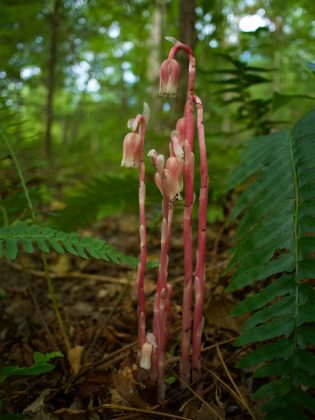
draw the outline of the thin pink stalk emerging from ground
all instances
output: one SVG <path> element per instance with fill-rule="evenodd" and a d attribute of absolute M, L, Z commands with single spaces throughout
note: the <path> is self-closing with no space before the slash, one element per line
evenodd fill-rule
<path fill-rule="evenodd" d="M 198 246 L 196 258 L 196 266 L 194 287 L 195 289 L 195 300 L 193 324 L 192 364 L 193 377 L 193 381 L 196 381 L 200 379 L 201 371 L 201 365 L 200 361 L 201 353 L 201 341 L 204 321 L 203 318 L 203 313 L 205 290 L 205 262 L 206 240 L 207 211 L 208 197 L 208 172 L 207 159 L 204 130 L 203 109 L 202 103 L 199 97 L 194 96 L 194 100 L 197 110 L 197 124 L 199 145 L 200 157 L 200 189 L 199 198 L 198 221 Z"/>
<path fill-rule="evenodd" d="M 187 94 L 187 98 L 184 111 L 185 133 L 185 197 L 184 220 L 183 237 L 184 235 L 184 287 L 183 296 L 182 319 L 181 359 L 181 366 L 180 364 L 181 376 L 185 382 L 190 383 L 190 356 L 191 342 L 192 320 L 192 294 L 193 272 L 193 256 L 192 233 L 192 215 L 194 196 L 194 156 L 193 152 L 194 134 L 194 113 L 193 106 L 195 73 L 195 59 L 192 51 L 190 47 L 177 41 L 170 51 L 168 58 L 173 59 L 178 50 L 183 49 L 188 56 L 189 62 L 189 72 Z"/>
<path fill-rule="evenodd" d="M 168 62 L 174 64 L 174 58 L 178 50 L 182 49 L 188 55 L 189 63 L 189 72 L 186 104 L 184 110 L 184 117 L 179 120 L 176 127 L 180 138 L 184 136 L 185 148 L 185 164 L 184 168 L 185 178 L 185 199 L 183 235 L 184 239 L 184 289 L 183 294 L 182 317 L 181 360 L 180 366 L 181 376 L 185 382 L 190 383 L 190 353 L 192 345 L 192 356 L 193 378 L 197 380 L 200 376 L 201 339 L 203 326 L 203 313 L 205 282 L 204 268 L 205 262 L 206 230 L 206 226 L 208 191 L 208 180 L 207 161 L 204 132 L 203 111 L 201 100 L 194 95 L 195 67 L 195 60 L 191 47 L 172 39 L 175 43 L 169 53 Z M 194 284 L 195 300 L 193 328 L 192 335 L 192 306 L 193 284 L 193 256 L 192 233 L 192 214 L 194 198 L 194 155 L 193 151 L 194 133 L 194 103 L 197 109 L 197 122 L 200 156 L 200 164 L 201 180 L 198 216 L 198 244 L 195 280 Z M 175 74 L 179 73 L 177 67 Z M 176 89 L 172 88 L 171 94 Z"/>
<path fill-rule="evenodd" d="M 154 380 L 157 375 L 159 401 L 163 402 L 165 398 L 165 384 L 166 346 L 170 336 L 171 324 L 171 304 L 172 286 L 167 282 L 168 276 L 168 255 L 170 246 L 171 234 L 171 228 L 173 216 L 173 201 L 180 199 L 180 193 L 183 187 L 182 177 L 183 169 L 183 151 L 179 142 L 179 133 L 175 131 L 171 133 L 170 156 L 164 165 L 164 156 L 158 155 L 155 150 L 151 150 L 148 155 L 150 156 L 153 164 L 157 172 L 155 176 L 156 183 L 162 194 L 162 216 L 161 239 L 160 266 L 159 266 L 157 288 L 154 303 L 153 334 L 156 339 L 157 345 L 157 351 L 153 358 L 153 369 L 152 376 Z"/>
<path fill-rule="evenodd" d="M 165 400 L 165 351 L 169 333 L 167 326 L 170 313 L 170 302 L 169 289 L 167 284 L 168 268 L 168 256 L 170 240 L 171 221 L 170 214 L 172 211 L 170 204 L 168 192 L 168 182 L 167 175 L 164 168 L 164 156 L 158 155 L 156 151 L 152 150 L 148 154 L 151 158 L 153 164 L 157 172 L 155 177 L 156 183 L 162 194 L 162 215 L 161 238 L 160 265 L 159 265 L 157 287 L 154 300 L 153 327 L 153 332 L 157 345 L 156 351 L 153 355 L 152 380 L 158 380 L 158 393 L 159 401 Z"/>
<path fill-rule="evenodd" d="M 145 198 L 146 194 L 145 181 L 144 145 L 144 139 L 148 123 L 149 115 L 149 108 L 147 104 L 144 104 L 144 108 L 143 115 L 139 114 L 132 120 L 128 121 L 128 126 L 133 132 L 126 135 L 124 145 L 124 154 L 122 162 L 123 166 L 133 167 L 138 166 L 139 182 L 139 212 L 140 226 L 139 230 L 140 242 L 140 260 L 138 265 L 137 278 L 137 290 L 138 312 L 138 347 L 139 345 L 138 357 L 141 358 L 142 348 L 146 341 L 145 299 L 144 288 L 144 280 L 147 256 L 146 218 L 145 209 Z M 136 139 L 133 143 L 130 139 L 133 135 Z"/>

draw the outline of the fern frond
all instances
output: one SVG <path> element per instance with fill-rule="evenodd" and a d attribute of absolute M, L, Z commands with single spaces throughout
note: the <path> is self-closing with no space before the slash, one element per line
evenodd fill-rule
<path fill-rule="evenodd" d="M 242 334 L 238 340 L 237 345 L 267 342 L 243 358 L 238 366 L 242 368 L 259 365 L 253 377 L 266 377 L 271 376 L 278 379 L 259 388 L 254 395 L 254 399 L 268 399 L 263 408 L 267 412 L 266 419 L 307 418 L 306 413 L 315 414 L 315 400 L 307 392 L 309 388 L 315 389 L 315 356 L 311 353 L 309 345 L 315 345 L 315 292 L 309 281 L 315 277 L 315 110 L 300 119 L 290 132 L 285 131 L 257 138 L 251 141 L 243 156 L 242 162 L 231 178 L 230 187 L 233 188 L 240 184 L 247 183 L 232 212 L 232 217 L 242 216 L 236 233 L 232 259 L 227 267 L 227 271 L 235 270 L 228 289 L 232 291 L 265 279 L 276 276 L 269 285 L 257 293 L 244 299 L 234 310 L 234 315 L 240 315 L 251 311 L 251 317 L 245 322 Z"/>
<path fill-rule="evenodd" d="M 25 252 L 30 253 L 34 252 L 37 247 L 43 252 L 47 253 L 53 250 L 60 254 L 69 253 L 84 258 L 92 258 L 114 263 L 126 265 L 136 268 L 138 264 L 138 259 L 124 254 L 108 244 L 105 241 L 88 237 L 81 237 L 75 233 L 68 233 L 47 227 L 43 227 L 35 224 L 29 225 L 26 222 L 20 221 L 13 225 L 2 227 L 0 230 L 0 257 L 4 255 L 10 259 L 14 260 L 21 249 L 20 244 Z"/>

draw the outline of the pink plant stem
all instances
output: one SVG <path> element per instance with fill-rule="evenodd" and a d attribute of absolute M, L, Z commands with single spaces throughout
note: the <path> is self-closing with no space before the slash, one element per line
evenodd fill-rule
<path fill-rule="evenodd" d="M 199 97 L 194 96 L 194 100 L 197 110 L 197 122 L 198 138 L 200 154 L 200 190 L 199 197 L 198 220 L 198 245 L 196 262 L 195 283 L 194 281 L 195 295 L 195 300 L 193 324 L 193 338 L 192 363 L 193 381 L 200 379 L 201 371 L 201 365 L 200 361 L 201 353 L 201 342 L 203 326 L 203 313 L 205 290 L 205 262 L 206 240 L 207 209 L 208 199 L 208 172 L 207 159 L 204 130 L 203 109 L 202 103 Z"/>
<path fill-rule="evenodd" d="M 185 157 L 185 195 L 184 226 L 183 232 L 184 240 L 184 285 L 182 315 L 182 330 L 181 353 L 181 376 L 188 384 L 190 381 L 190 365 L 189 361 L 190 357 L 191 335 L 192 325 L 192 292 L 193 270 L 192 223 L 193 195 L 194 174 L 193 169 L 193 150 L 194 128 L 194 117 L 193 102 L 194 92 L 195 70 L 195 59 L 192 51 L 190 47 L 177 41 L 170 51 L 169 55 L 169 59 L 173 58 L 178 50 L 182 49 L 187 53 L 189 60 L 189 71 L 187 97 L 184 113 L 186 128 Z"/>
<path fill-rule="evenodd" d="M 161 234 L 161 245 L 160 262 L 158 276 L 157 288 L 154 303 L 153 333 L 156 339 L 157 345 L 157 353 L 155 358 L 153 358 L 153 373 L 157 372 L 158 384 L 158 396 L 161 403 L 165 398 L 165 365 L 166 361 L 165 354 L 167 334 L 166 328 L 167 316 L 167 275 L 169 240 L 170 236 L 169 232 L 170 228 L 168 225 L 169 217 L 169 201 L 164 188 L 163 195 L 162 210 L 163 216 Z"/>
<path fill-rule="evenodd" d="M 173 293 L 171 284 L 167 282 L 166 287 L 167 292 L 166 295 L 166 309 L 165 307 L 166 315 L 166 344 L 168 343 L 171 333 L 172 320 L 171 303 L 171 298 Z M 171 237 L 172 230 L 173 212 L 173 204 L 169 203 L 168 223 L 167 230 L 167 252 L 169 253 Z"/>
<path fill-rule="evenodd" d="M 141 159 L 139 165 L 139 212 L 140 226 L 139 230 L 140 240 L 140 261 L 138 265 L 137 280 L 137 289 L 138 311 L 138 342 L 139 350 L 138 355 L 141 356 L 141 349 L 146 340 L 145 306 L 144 280 L 147 255 L 147 244 L 146 225 L 145 202 L 146 191 L 145 182 L 144 144 L 144 139 L 147 126 L 145 118 L 139 114 L 136 118 L 139 122 L 140 126 L 141 146 Z"/>

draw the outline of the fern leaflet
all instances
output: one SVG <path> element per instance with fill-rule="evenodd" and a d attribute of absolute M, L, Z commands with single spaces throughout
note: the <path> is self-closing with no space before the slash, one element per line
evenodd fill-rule
<path fill-rule="evenodd" d="M 239 346 L 251 343 L 266 342 L 242 359 L 238 366 L 244 368 L 258 366 L 253 377 L 273 377 L 277 379 L 260 387 L 254 394 L 254 398 L 267 400 L 263 407 L 267 419 L 307 418 L 306 413 L 315 416 L 315 399 L 308 393 L 308 389 L 315 389 L 315 357 L 311 350 L 315 343 L 315 292 L 310 280 L 315 280 L 315 111 L 312 111 L 295 124 L 291 132 L 284 131 L 253 139 L 245 151 L 241 164 L 233 174 L 230 185 L 231 189 L 246 182 L 247 185 L 237 202 L 232 213 L 233 218 L 242 215 L 235 237 L 233 256 L 226 271 L 235 271 L 229 286 L 230 291 L 250 285 L 255 281 L 262 281 L 272 276 L 277 277 L 259 292 L 244 299 L 233 312 L 237 317 L 251 311 L 251 317 L 245 322 L 242 334 L 238 341 Z"/>
<path fill-rule="evenodd" d="M 85 258 L 90 257 L 113 263 L 127 265 L 133 267 L 137 267 L 138 263 L 138 259 L 124 254 L 108 244 L 105 241 L 88 237 L 81 237 L 75 233 L 67 233 L 47 227 L 43 227 L 35 224 L 29 225 L 25 222 L 19 220 L 16 224 L 0 228 L 0 257 L 4 255 L 11 259 L 16 259 L 19 249 L 19 244 L 23 245 L 24 251 L 30 253 L 35 251 L 34 246 L 47 253 L 53 250 L 60 254 L 67 252 L 73 255 Z"/>

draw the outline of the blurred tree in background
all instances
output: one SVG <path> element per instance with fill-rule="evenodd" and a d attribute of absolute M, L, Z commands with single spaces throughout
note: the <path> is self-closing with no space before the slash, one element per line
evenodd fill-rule
<path fill-rule="evenodd" d="M 197 91 L 204 102 L 211 192 L 209 216 L 212 221 L 222 217 L 223 193 L 227 172 L 237 160 L 241 148 L 249 137 L 287 126 L 313 106 L 314 76 L 306 64 L 315 60 L 315 3 L 304 0 L 238 0 L 174 0 L 28 0 L 0 0 L 0 128 L 8 132 L 24 168 L 33 197 L 40 205 L 43 218 L 53 217 L 53 224 L 69 229 L 83 227 L 112 212 L 137 209 L 137 198 L 127 170 L 120 168 L 122 142 L 127 120 L 142 110 L 143 102 L 149 102 L 152 112 L 146 147 L 166 151 L 169 134 L 181 113 L 180 101 L 161 100 L 158 96 L 159 63 L 164 59 L 169 48 L 165 35 L 172 36 L 194 47 L 197 61 Z M 5 148 L 1 145 L 1 208 L 9 221 L 24 212 L 19 185 Z M 156 194 L 153 187 L 148 196 Z"/>

